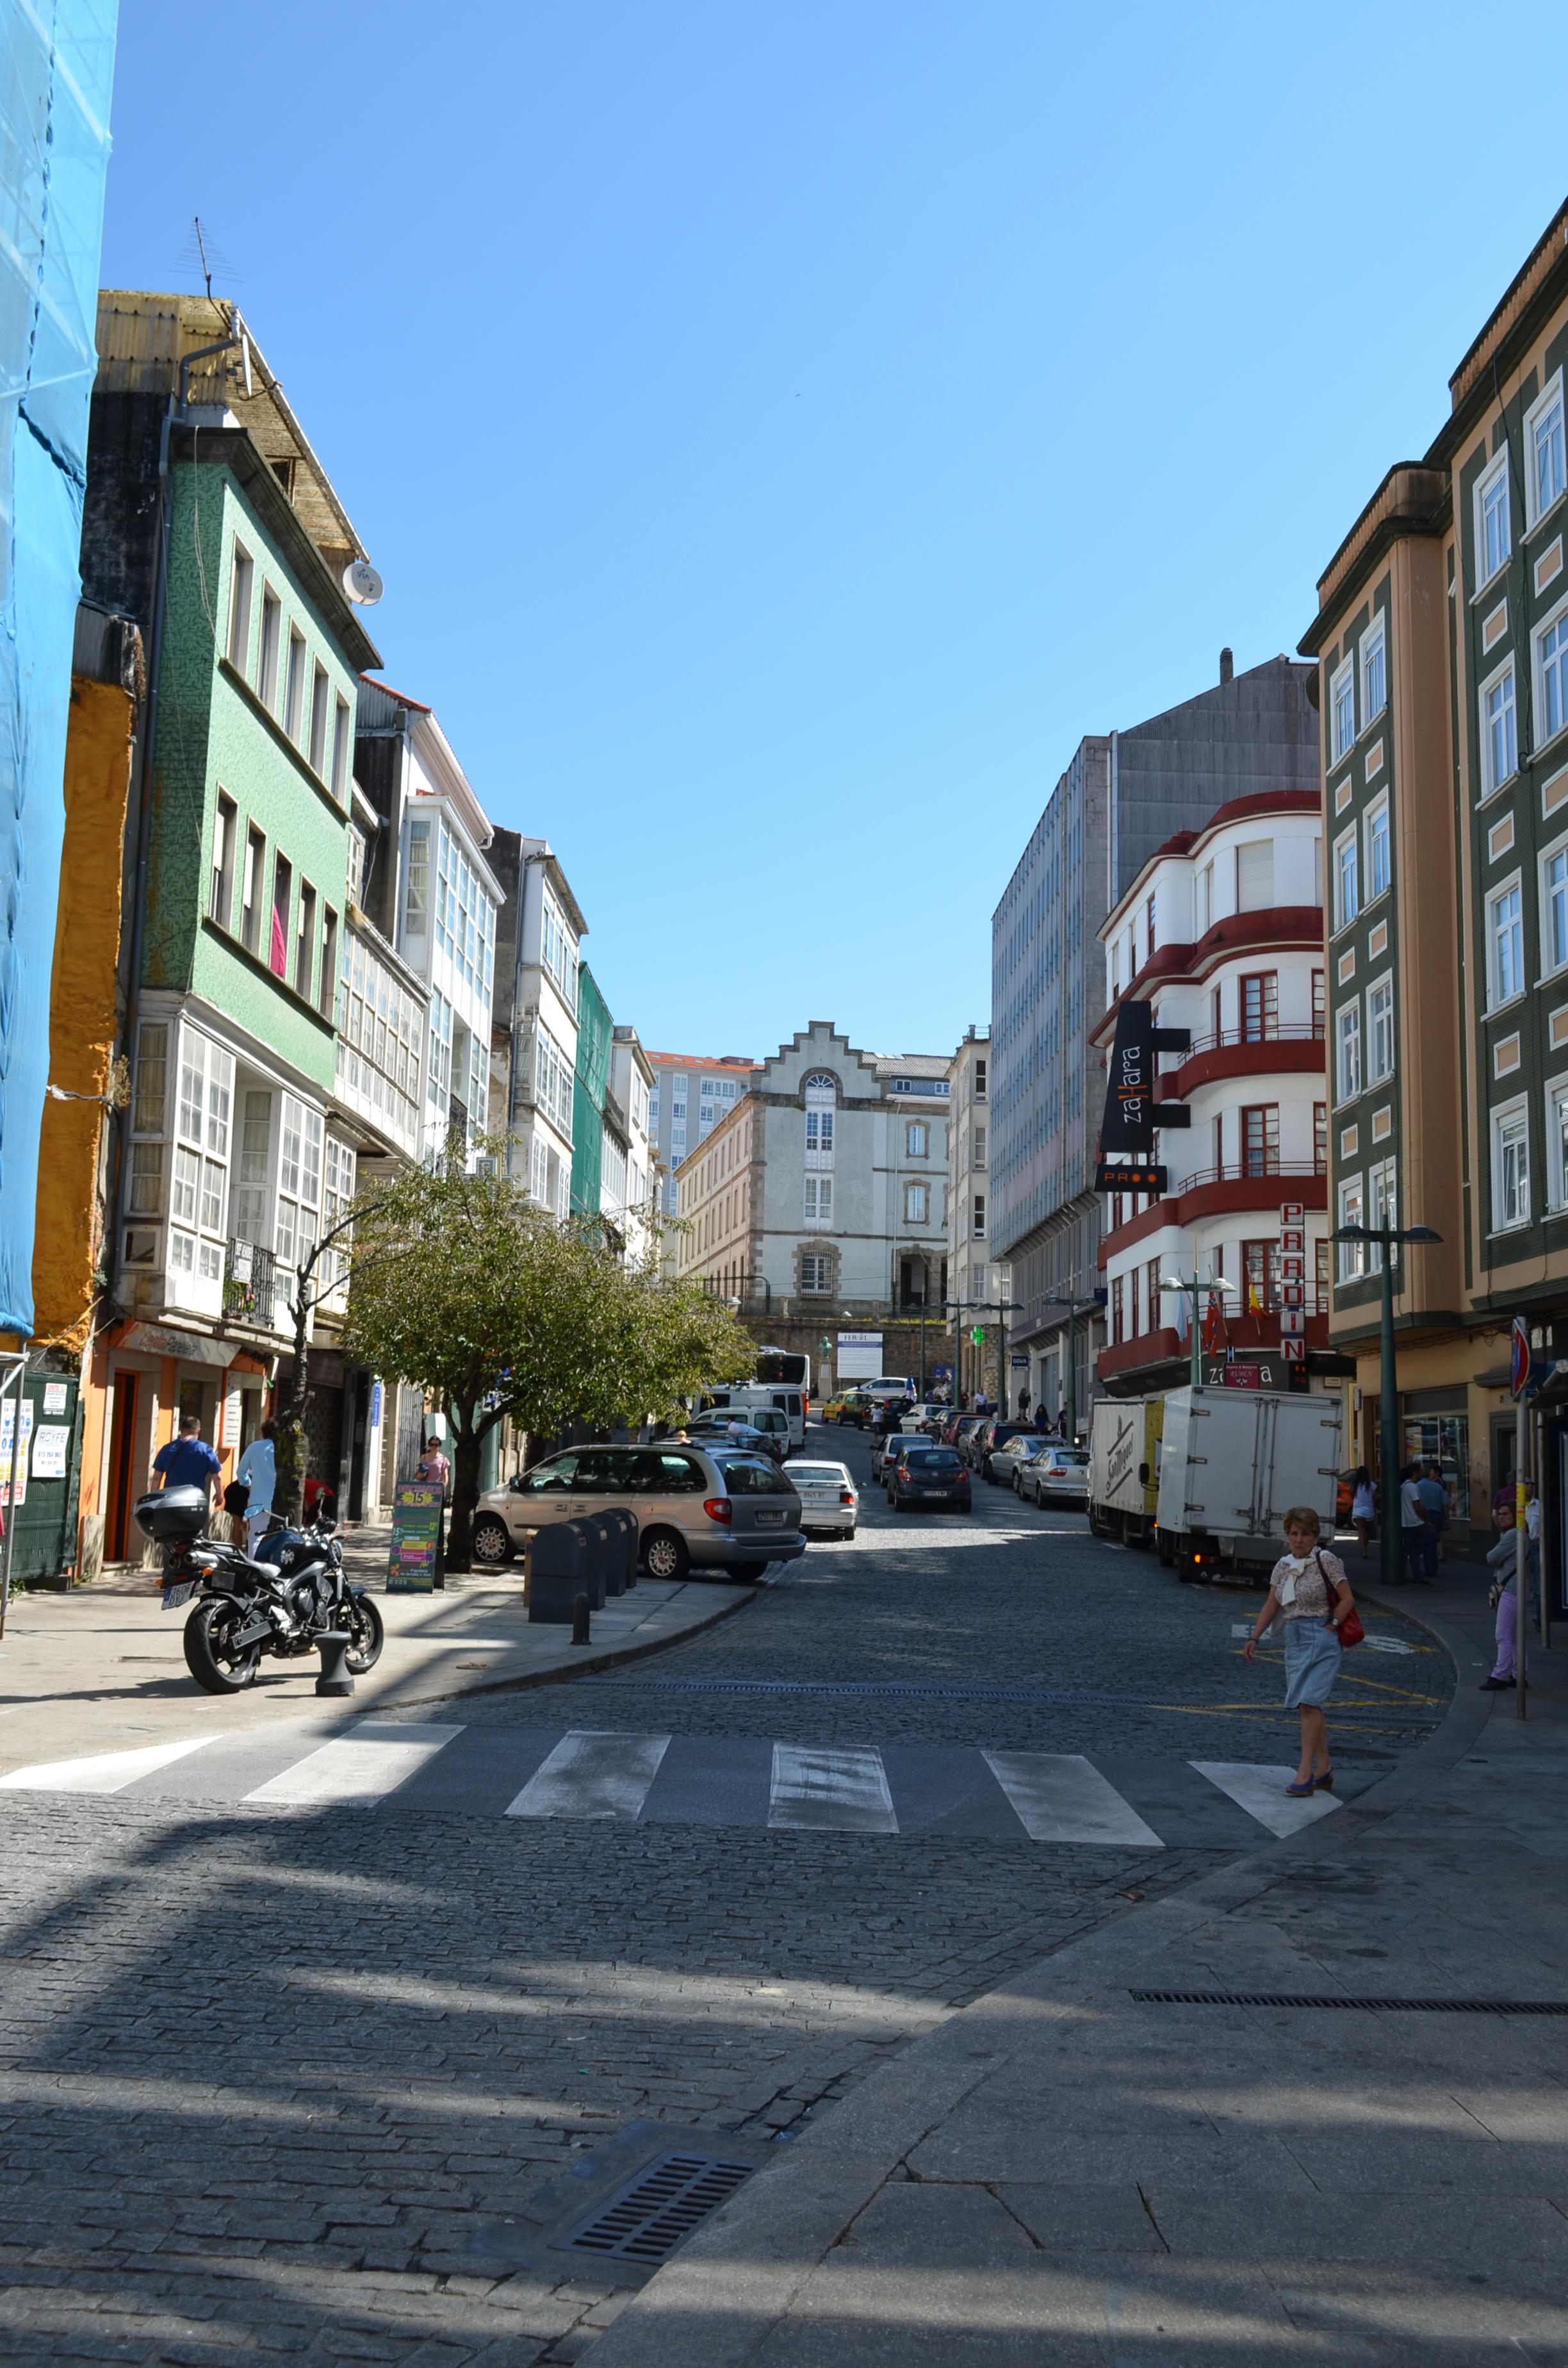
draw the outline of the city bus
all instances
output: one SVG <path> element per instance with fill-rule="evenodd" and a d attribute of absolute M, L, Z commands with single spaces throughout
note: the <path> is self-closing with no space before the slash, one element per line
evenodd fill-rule
<path fill-rule="evenodd" d="M 756 1380 L 760 1383 L 798 1388 L 808 1399 L 811 1395 L 811 1360 L 806 1355 L 764 1345 L 759 1347 L 756 1353 Z"/>

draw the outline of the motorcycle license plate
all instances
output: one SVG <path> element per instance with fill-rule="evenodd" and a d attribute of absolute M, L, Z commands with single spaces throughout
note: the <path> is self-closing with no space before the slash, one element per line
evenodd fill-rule
<path fill-rule="evenodd" d="M 163 1607 L 165 1611 L 181 1607 L 187 1603 L 196 1592 L 196 1581 L 184 1581 L 167 1587 L 164 1591 Z"/>

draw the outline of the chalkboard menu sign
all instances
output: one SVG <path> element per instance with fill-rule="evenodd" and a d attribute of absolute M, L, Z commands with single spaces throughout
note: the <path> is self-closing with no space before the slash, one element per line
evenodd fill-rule
<path fill-rule="evenodd" d="M 388 1593 L 433 1591 L 437 1585 L 442 1497 L 439 1486 L 412 1480 L 394 1485 L 392 1541 L 387 1588 Z"/>

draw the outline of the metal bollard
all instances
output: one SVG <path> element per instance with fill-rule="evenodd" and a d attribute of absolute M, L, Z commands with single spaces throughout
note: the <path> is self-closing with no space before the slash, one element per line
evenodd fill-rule
<path fill-rule="evenodd" d="M 314 1690 L 317 1696 L 340 1697 L 352 1696 L 355 1691 L 355 1680 L 347 1667 L 347 1656 L 353 1639 L 347 1632 L 329 1631 L 322 1634 L 317 1639 L 321 1668 Z"/>
<path fill-rule="evenodd" d="M 587 1645 L 590 1642 L 590 1599 L 586 1593 L 578 1593 L 574 1600 L 574 1623 L 572 1642 L 574 1645 Z"/>

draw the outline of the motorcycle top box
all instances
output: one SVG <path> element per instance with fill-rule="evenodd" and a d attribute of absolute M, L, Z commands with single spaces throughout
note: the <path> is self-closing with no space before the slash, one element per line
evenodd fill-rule
<path fill-rule="evenodd" d="M 145 1535 L 159 1545 L 189 1542 L 202 1533 L 208 1518 L 208 1499 L 205 1490 L 193 1486 L 176 1486 L 147 1494 L 136 1502 L 133 1518 Z"/>

